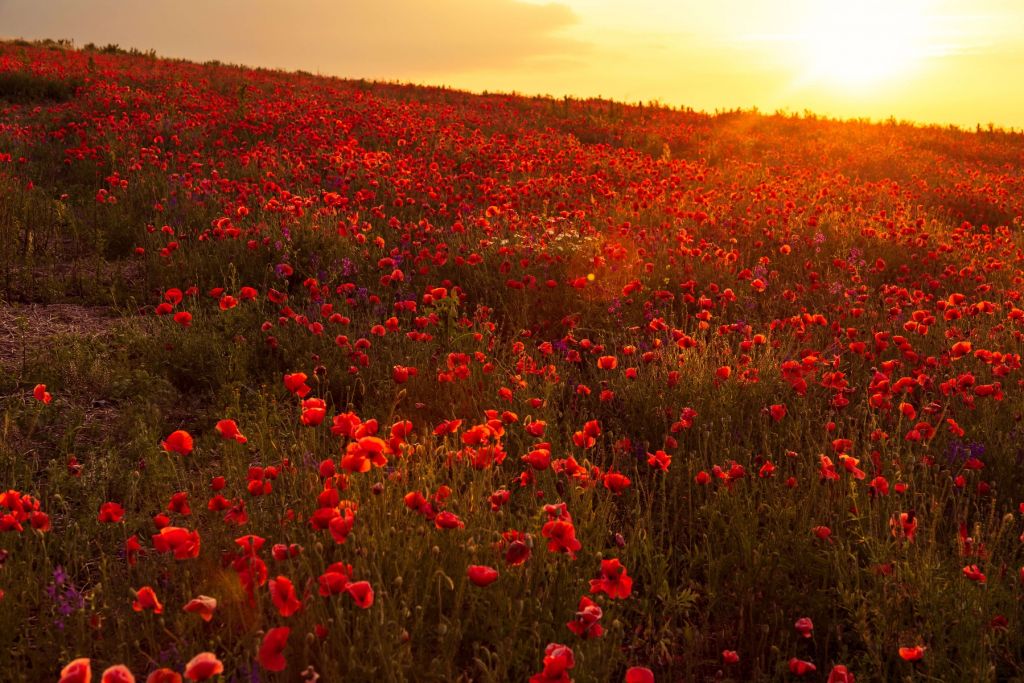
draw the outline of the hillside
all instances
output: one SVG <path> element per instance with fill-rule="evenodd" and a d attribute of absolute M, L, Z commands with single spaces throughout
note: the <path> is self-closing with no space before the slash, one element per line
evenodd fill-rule
<path fill-rule="evenodd" d="M 145 54 L 14 42 L 0 44 L 0 479 L 0 665 L 10 680 L 54 680 L 71 660 L 89 657 L 94 675 L 122 663 L 140 680 L 161 668 L 202 681 L 222 664 L 224 680 L 643 681 L 705 680 L 903 680 L 1013 680 L 1021 676 L 1024 573 L 1021 352 L 1024 323 L 1024 134 L 737 112 L 710 114 L 612 102 L 486 94 L 166 60 Z"/>

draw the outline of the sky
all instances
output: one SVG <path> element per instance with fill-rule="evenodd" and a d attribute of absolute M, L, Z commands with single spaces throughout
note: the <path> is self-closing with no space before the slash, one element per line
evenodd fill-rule
<path fill-rule="evenodd" d="M 202 0 L 0 0 L 0 37 L 72 39 L 78 47 L 89 42 L 155 50 L 159 55 L 307 71 L 338 76 L 443 85 L 475 91 L 609 98 L 630 102 L 657 102 L 709 111 L 755 107 L 764 112 L 810 112 L 844 118 L 896 119 L 971 127 L 981 123 L 1024 130 L 1024 0 Z"/>

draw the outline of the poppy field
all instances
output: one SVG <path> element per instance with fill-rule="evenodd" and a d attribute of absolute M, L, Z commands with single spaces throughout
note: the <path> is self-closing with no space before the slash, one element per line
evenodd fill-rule
<path fill-rule="evenodd" d="M 169 60 L 133 51 L 12 42 L 0 44 L 0 639 L 0 679 L 14 681 L 704 681 L 997 681 L 1024 679 L 1024 397 L 1021 368 L 1024 327 L 1024 134 L 735 111 L 716 114 L 607 101 L 495 95 Z"/>

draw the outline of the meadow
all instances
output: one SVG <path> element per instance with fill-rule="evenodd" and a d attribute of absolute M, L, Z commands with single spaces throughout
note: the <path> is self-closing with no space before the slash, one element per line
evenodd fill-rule
<path fill-rule="evenodd" d="M 1021 385 L 1024 264 L 1024 134 L 738 111 L 715 114 L 611 101 L 487 94 L 167 60 L 115 47 L 75 50 L 61 43 L 0 43 L 0 491 L 0 679 L 14 681 L 570 681 L 1004 681 L 1024 679 L 1024 396 Z"/>

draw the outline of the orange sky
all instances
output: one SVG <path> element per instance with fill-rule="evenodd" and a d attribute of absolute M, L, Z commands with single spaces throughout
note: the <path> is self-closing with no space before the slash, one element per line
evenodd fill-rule
<path fill-rule="evenodd" d="M 1024 129 L 1024 39 L 1024 1 L 1018 0 L 634 0 L 301 0 L 0 0 L 0 36 L 62 39 L 156 50 L 160 55 L 304 70 L 334 75 L 449 85 L 469 89 L 541 94 L 608 97 L 629 101 L 654 101 L 709 110 L 755 106 L 765 112 L 807 110 L 843 117 L 895 118 L 972 126 L 979 122 Z"/>

